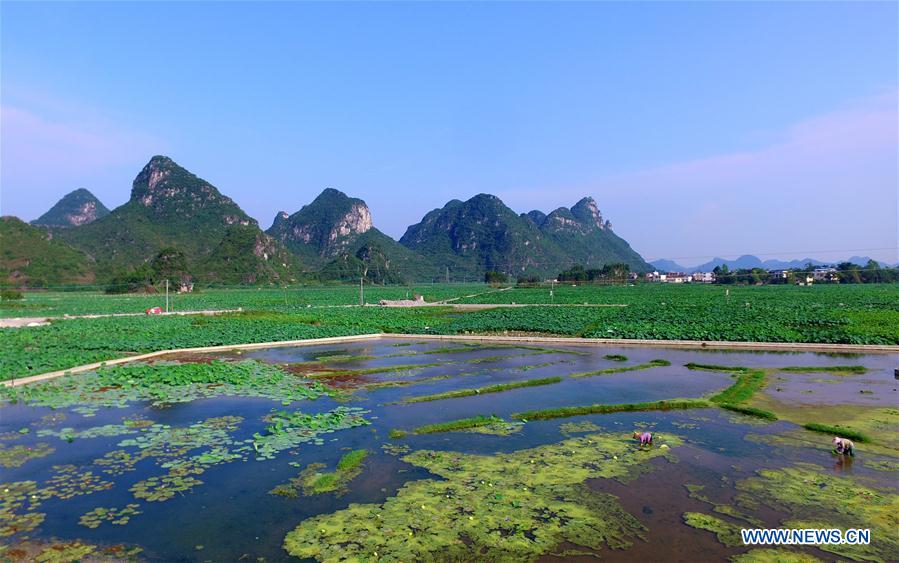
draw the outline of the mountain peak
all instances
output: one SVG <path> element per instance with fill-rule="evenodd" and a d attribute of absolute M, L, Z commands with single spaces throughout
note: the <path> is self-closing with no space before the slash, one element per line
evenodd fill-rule
<path fill-rule="evenodd" d="M 159 190 L 156 189 L 162 187 L 169 183 L 168 179 L 175 173 L 181 172 L 195 180 L 199 180 L 200 183 L 207 184 L 175 163 L 171 158 L 160 155 L 154 155 L 138 174 L 133 182 L 131 196 L 132 200 L 137 199 L 145 206 L 149 206 L 152 201 L 151 194 Z"/>
<path fill-rule="evenodd" d="M 443 207 L 428 212 L 420 222 L 409 227 L 399 242 L 406 247 L 432 257 L 435 264 L 442 264 L 456 275 L 483 275 L 485 271 L 495 270 L 513 274 L 555 275 L 565 264 L 578 263 L 591 267 L 613 262 L 624 262 L 640 272 L 649 268 L 639 255 L 630 248 L 627 242 L 608 231 L 592 198 L 584 198 L 571 210 L 563 206 L 546 215 L 538 210 L 519 215 L 506 206 L 498 197 L 488 194 L 479 194 L 462 203 L 454 200 Z M 572 211 L 577 211 L 580 217 L 576 217 Z"/>
<path fill-rule="evenodd" d="M 267 231 L 274 231 L 280 229 L 285 225 L 289 218 L 289 214 L 284 211 L 279 211 L 276 215 L 271 226 Z"/>
<path fill-rule="evenodd" d="M 173 160 L 169 157 L 164 155 L 154 155 L 147 164 L 150 165 L 175 164 Z"/>
<path fill-rule="evenodd" d="M 591 196 L 585 196 L 578 201 L 572 209 L 580 207 L 587 207 L 598 208 L 595 199 Z"/>
<path fill-rule="evenodd" d="M 506 207 L 504 202 L 498 197 L 491 194 L 481 193 L 474 196 L 464 203 L 467 205 L 477 207 L 498 207 L 496 206 Z"/>
<path fill-rule="evenodd" d="M 136 177 L 132 184 L 131 203 L 144 208 L 158 219 L 177 217 L 184 220 L 200 220 L 200 215 L 208 215 L 224 221 L 227 225 L 238 223 L 247 225 L 256 223 L 229 198 L 220 193 L 216 187 L 185 169 L 170 158 L 162 155 L 157 155 L 152 157 Z"/>
<path fill-rule="evenodd" d="M 452 200 L 440 209 L 433 210 L 425 215 L 421 222 L 409 227 L 399 242 L 412 250 L 437 257 L 436 263 L 444 264 L 458 275 L 483 275 L 484 269 L 511 272 L 522 272 L 547 260 L 552 251 L 547 246 L 540 231 L 530 219 L 523 218 L 509 208 L 495 195 L 480 193 L 463 202 Z"/>
<path fill-rule="evenodd" d="M 604 223 L 602 215 L 595 201 L 592 197 L 587 196 L 578 201 L 571 209 L 571 213 L 578 221 L 587 226 L 602 229 L 612 228 L 610 224 L 607 220 Z"/>
<path fill-rule="evenodd" d="M 324 189 L 318 197 L 339 197 L 343 198 L 350 199 L 345 193 L 339 190 L 334 188 L 329 187 Z"/>
<path fill-rule="evenodd" d="M 96 199 L 94 195 L 90 191 L 85 188 L 77 188 L 65 196 L 64 198 L 68 197 L 91 198 Z"/>
<path fill-rule="evenodd" d="M 294 250 L 312 245 L 320 257 L 336 256 L 357 237 L 367 232 L 373 228 L 371 213 L 366 203 L 362 199 L 352 198 L 335 188 L 326 188 L 309 204 L 304 206 L 297 212 L 289 216 L 278 216 L 267 233 Z"/>
<path fill-rule="evenodd" d="M 522 214 L 522 217 L 527 218 L 537 226 L 540 227 L 546 219 L 547 215 L 543 212 L 539 210 L 533 210 L 525 214 Z"/>
<path fill-rule="evenodd" d="M 38 225 L 60 227 L 73 227 L 90 223 L 109 214 L 109 210 L 87 189 L 79 188 L 69 193 L 62 198 L 48 211 L 31 224 Z"/>

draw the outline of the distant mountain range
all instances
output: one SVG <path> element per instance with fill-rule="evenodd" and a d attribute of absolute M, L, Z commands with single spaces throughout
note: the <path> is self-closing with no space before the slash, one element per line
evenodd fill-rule
<path fill-rule="evenodd" d="M 101 283 L 174 260 L 197 281 L 228 283 L 278 283 L 310 279 L 366 279 L 377 284 L 416 281 L 483 279 L 486 271 L 500 271 L 512 277 L 523 276 L 551 277 L 577 263 L 589 268 L 611 263 L 626 263 L 635 271 L 648 271 L 652 267 L 621 238 L 616 235 L 592 198 L 583 198 L 570 208 L 561 207 L 547 214 L 537 210 L 518 215 L 495 196 L 482 193 L 464 202 L 454 199 L 410 227 L 398 242 L 376 229 L 366 202 L 329 188 L 294 213 L 279 212 L 266 232 L 231 199 L 166 156 L 154 156 L 133 180 L 129 201 L 111 212 L 85 188 L 66 195 L 56 205 L 30 225 L 14 218 L 4 218 L 0 230 L 0 281 L 21 285 L 53 285 L 94 281 Z"/>
<path fill-rule="evenodd" d="M 50 229 L 51 236 L 90 256 L 97 280 L 107 280 L 149 262 L 163 250 L 174 249 L 184 254 L 189 270 L 200 280 L 225 283 L 259 283 L 295 279 L 301 272 L 299 262 L 278 243 L 262 232 L 257 223 L 229 198 L 221 194 L 215 187 L 163 156 L 154 156 L 133 181 L 130 200 L 104 216 L 78 226 Z"/>
<path fill-rule="evenodd" d="M 786 261 L 773 259 L 762 260 L 752 255 L 744 255 L 733 260 L 729 260 L 717 257 L 708 262 L 692 267 L 687 267 L 670 260 L 662 259 L 651 261 L 650 265 L 658 271 L 691 273 L 696 272 L 708 272 L 719 266 L 727 265 L 730 270 L 741 269 L 762 268 L 768 270 L 803 268 L 810 264 L 816 267 L 830 265 L 840 262 L 849 262 L 863 267 L 872 259 L 868 257 L 854 256 L 835 262 L 827 262 L 810 258 Z M 893 265 L 881 262 L 881 267 L 892 267 Z"/>

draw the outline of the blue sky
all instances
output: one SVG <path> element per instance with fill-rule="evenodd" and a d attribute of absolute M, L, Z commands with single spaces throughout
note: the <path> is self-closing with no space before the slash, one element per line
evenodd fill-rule
<path fill-rule="evenodd" d="M 133 177 L 153 154 L 165 154 L 220 188 L 267 228 L 278 209 L 294 212 L 328 186 L 368 201 L 377 226 L 396 238 L 430 209 L 483 192 L 497 194 L 517 212 L 570 205 L 591 194 L 619 233 L 647 258 L 674 257 L 686 264 L 745 253 L 835 259 L 859 253 L 897 262 L 897 48 L 897 3 L 405 3 L 3 3 L 0 64 L 0 180 L 2 213 L 33 220 L 72 188 L 87 187 L 111 208 L 126 202 Z"/>

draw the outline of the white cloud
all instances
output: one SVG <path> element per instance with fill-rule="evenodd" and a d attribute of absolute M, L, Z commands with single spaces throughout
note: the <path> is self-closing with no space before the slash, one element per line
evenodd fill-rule
<path fill-rule="evenodd" d="M 102 179 L 125 166 L 133 168 L 137 162 L 146 161 L 147 155 L 159 152 L 160 142 L 146 134 L 123 127 L 109 120 L 93 116 L 85 118 L 88 112 L 63 115 L 51 111 L 45 112 L 16 105 L 3 104 L 0 108 L 0 163 L 0 188 L 2 192 L 2 207 L 26 218 L 39 215 L 65 193 L 78 187 L 96 190 L 97 186 L 72 185 L 72 178 Z"/>
<path fill-rule="evenodd" d="M 603 178 L 582 186 L 520 191 L 506 194 L 511 204 L 547 208 L 589 194 L 594 196 L 622 235 L 647 258 L 773 253 L 802 258 L 803 251 L 836 251 L 833 257 L 821 255 L 824 260 L 845 257 L 843 250 L 897 247 L 897 165 L 897 92 L 886 95 L 863 100 L 849 107 L 800 122 L 774 135 L 781 140 L 759 150 L 729 153 Z M 896 250 L 869 251 L 869 255 L 896 262 Z"/>

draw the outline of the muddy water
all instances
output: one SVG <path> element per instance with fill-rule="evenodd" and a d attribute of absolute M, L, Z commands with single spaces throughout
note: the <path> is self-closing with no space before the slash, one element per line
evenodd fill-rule
<path fill-rule="evenodd" d="M 341 372 L 341 387 L 354 392 L 342 403 L 326 397 L 284 406 L 265 398 L 220 397 L 154 408 L 138 401 L 123 408 L 104 408 L 87 418 L 67 408 L 59 411 L 24 405 L 0 404 L 0 433 L 28 427 L 33 431 L 0 441 L 3 446 L 51 444 L 56 452 L 15 467 L 1 467 L 3 483 L 30 480 L 46 484 L 65 463 L 100 474 L 95 461 L 109 451 L 136 448 L 118 445 L 131 435 L 65 440 L 36 434 L 43 416 L 63 412 L 66 420 L 48 428 L 90 429 L 138 415 L 154 423 L 179 427 L 220 416 L 240 416 L 243 420 L 231 437 L 241 441 L 266 428 L 263 418 L 276 408 L 320 414 L 340 406 L 363 408 L 372 424 L 325 434 L 321 445 L 302 443 L 262 462 L 250 459 L 215 465 L 198 477 L 203 483 L 164 502 L 137 501 L 129 489 L 134 483 L 165 472 L 150 459 L 139 462 L 132 473 L 103 476 L 113 487 L 68 499 L 47 499 L 39 509 L 47 518 L 31 533 L 0 537 L 0 542 L 11 544 L 26 535 L 39 540 L 78 539 L 99 545 L 122 544 L 141 546 L 144 558 L 163 561 L 225 561 L 262 558 L 271 562 L 291 559 L 281 547 L 286 534 L 306 518 L 340 510 L 352 503 L 379 503 L 394 495 L 407 482 L 434 476 L 382 449 L 383 444 L 488 455 L 560 442 L 570 436 L 562 431 L 567 422 L 591 422 L 603 432 L 622 434 L 639 428 L 682 437 L 687 444 L 672 451 L 678 463 L 658 459 L 649 463 L 651 470 L 629 482 L 594 478 L 587 483 L 592 489 L 611 494 L 649 530 L 627 550 L 601 550 L 602 558 L 615 561 L 722 561 L 746 548 L 724 547 L 712 533 L 683 525 L 683 512 L 710 512 L 710 505 L 690 496 L 685 484 L 705 486 L 704 494 L 720 503 L 731 504 L 737 482 L 764 468 L 781 468 L 797 462 L 816 463 L 832 474 L 852 475 L 883 487 L 895 486 L 893 475 L 869 468 L 858 460 L 852 465 L 831 455 L 827 435 L 805 432 L 802 444 L 773 444 L 746 436 L 773 436 L 798 430 L 789 422 L 768 423 L 716 409 L 669 412 L 621 413 L 532 422 L 508 436 L 467 433 L 412 434 L 402 440 L 389 440 L 389 431 L 490 413 L 508 419 L 513 412 L 575 405 L 633 403 L 677 397 L 703 397 L 731 385 L 731 374 L 688 370 L 683 365 L 690 362 L 751 367 L 863 365 L 870 371 L 860 375 L 776 372 L 765 392 L 784 402 L 895 407 L 897 383 L 891 372 L 899 362 L 897 355 L 837 356 L 809 353 L 792 354 L 597 347 L 466 347 L 459 343 L 381 340 L 325 346 L 269 349 L 220 356 L 228 360 L 249 358 L 279 365 L 290 364 L 292 374 Z M 343 454 L 355 448 L 370 451 L 362 473 L 348 484 L 349 492 L 289 498 L 268 494 L 313 462 L 333 469 Z M 557 384 L 433 402 L 397 404 L 405 398 L 460 389 L 644 364 L 655 359 L 669 360 L 670 366 L 572 379 Z M 78 517 L 97 507 L 120 507 L 137 502 L 142 512 L 125 525 L 102 524 L 94 530 L 78 524 Z M 760 507 L 752 516 L 774 527 L 786 516 Z M 405 382 L 413 385 L 365 390 L 366 383 Z M 603 358 L 610 353 L 628 357 L 623 363 Z M 809 547 L 806 552 L 821 557 L 834 557 Z M 207 354 L 195 360 L 205 362 L 214 359 Z M 182 355 L 168 360 L 193 361 Z M 548 553 L 541 560 L 559 560 Z"/>

